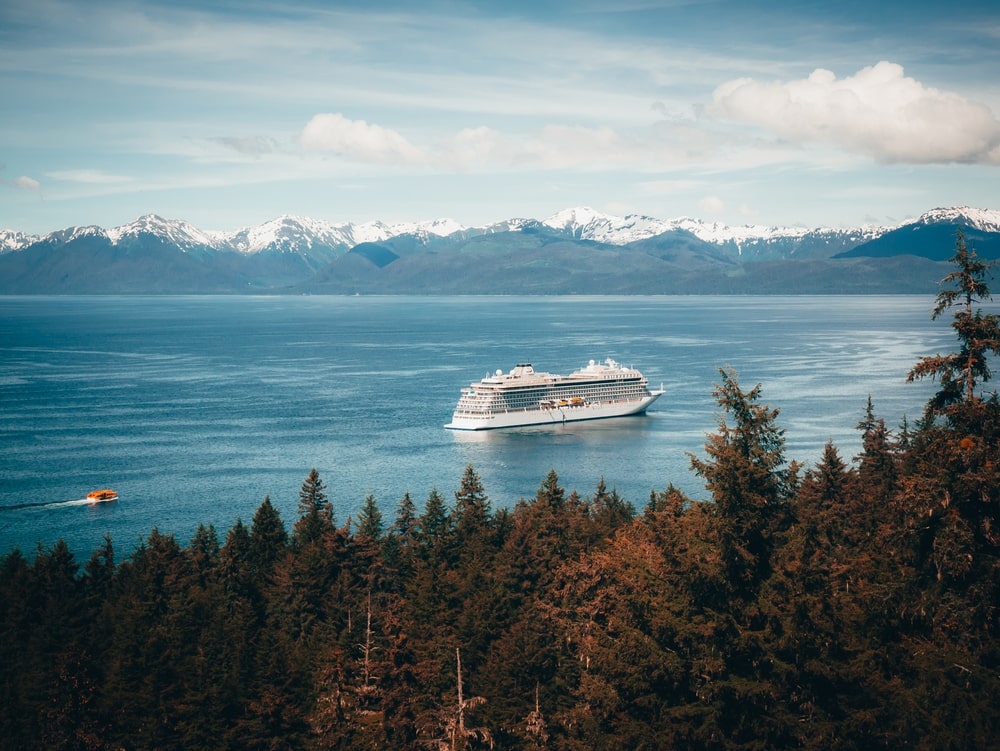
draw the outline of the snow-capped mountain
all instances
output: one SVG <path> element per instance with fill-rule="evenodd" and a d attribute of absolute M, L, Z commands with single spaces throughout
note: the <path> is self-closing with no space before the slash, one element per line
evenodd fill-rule
<path fill-rule="evenodd" d="M 735 226 L 688 217 L 661 219 L 635 214 L 620 217 L 601 213 L 588 206 L 564 209 L 544 219 L 511 218 L 482 227 L 466 227 L 451 219 L 389 224 L 378 221 L 357 224 L 337 223 L 291 215 L 283 215 L 259 225 L 226 232 L 200 229 L 183 220 L 167 219 L 150 214 L 124 225 L 106 230 L 95 226 L 71 227 L 38 237 L 11 230 L 0 230 L 0 252 L 19 250 L 41 240 L 64 244 L 82 236 L 104 235 L 113 246 L 143 235 L 156 236 L 183 249 L 199 247 L 253 254 L 268 250 L 286 252 L 306 252 L 318 246 L 347 250 L 361 243 L 383 242 L 402 235 L 412 236 L 423 242 L 460 233 L 487 234 L 522 231 L 527 227 L 540 227 L 563 234 L 568 237 L 614 245 L 626 245 L 673 232 L 685 232 L 706 243 L 741 247 L 749 243 L 793 242 L 816 236 L 850 238 L 857 242 L 872 240 L 897 227 L 866 226 L 849 229 L 787 227 L 746 224 Z M 988 232 L 1000 232 L 1000 211 L 967 207 L 935 208 L 909 224 L 961 223 Z"/>
<path fill-rule="evenodd" d="M 656 236 L 675 229 L 673 221 L 635 215 L 620 217 L 603 214 L 589 207 L 580 207 L 563 210 L 543 220 L 541 225 L 564 232 L 577 239 L 585 239 L 617 245 L 622 245 Z"/>
<path fill-rule="evenodd" d="M 227 246 L 244 253 L 257 253 L 267 250 L 277 250 L 303 252 L 317 246 L 348 249 L 362 243 L 371 242 L 380 242 L 402 235 L 412 235 L 425 240 L 431 237 L 443 237 L 465 230 L 462 226 L 450 219 L 445 219 L 416 223 L 386 224 L 378 221 L 359 224 L 344 223 L 338 224 L 298 216 L 284 215 L 255 227 L 246 228 L 230 233 L 216 233 L 216 237 Z"/>
<path fill-rule="evenodd" d="M 138 238 L 142 235 L 152 235 L 171 243 L 183 250 L 195 247 L 219 247 L 216 233 L 202 231 L 184 220 L 167 220 L 151 213 L 132 222 L 106 231 L 105 233 L 112 245 L 117 245 L 126 240 Z"/>
<path fill-rule="evenodd" d="M 962 207 L 936 209 L 896 228 L 814 229 L 754 225 L 732 226 L 686 217 L 666 220 L 635 214 L 617 217 L 584 206 L 563 210 L 544 219 L 512 218 L 483 227 L 465 227 L 448 218 L 429 222 L 338 224 L 288 214 L 256 226 L 228 232 L 203 230 L 187 222 L 149 215 L 110 230 L 95 226 L 70 227 L 38 238 L 13 231 L 0 232 L 0 294 L 61 293 L 176 293 L 305 292 L 446 293 L 617 294 L 806 292 L 912 292 L 935 288 L 954 246 L 955 228 L 965 227 L 967 240 L 983 258 L 1000 258 L 1000 211 Z"/>
<path fill-rule="evenodd" d="M 889 229 L 870 225 L 854 229 L 813 228 L 749 225 L 733 226 L 717 222 L 709 223 L 699 219 L 687 217 L 665 220 L 634 214 L 619 217 L 603 214 L 588 207 L 565 209 L 540 222 L 545 226 L 569 233 L 572 237 L 619 245 L 623 245 L 676 231 L 684 231 L 705 242 L 718 245 L 733 244 L 740 246 L 747 243 L 771 242 L 781 240 L 800 240 L 811 235 L 821 235 L 873 239 Z"/>
<path fill-rule="evenodd" d="M 8 251 L 19 250 L 38 241 L 39 236 L 29 235 L 13 230 L 0 230 L 0 252 Z"/>
<path fill-rule="evenodd" d="M 349 224 L 336 225 L 299 216 L 284 215 L 257 226 L 243 229 L 230 233 L 216 233 L 219 241 L 243 253 L 257 253 L 269 248 L 284 251 L 304 251 L 313 248 L 317 243 L 335 247 L 353 243 Z"/>
<path fill-rule="evenodd" d="M 930 225 L 935 224 L 947 224 L 962 225 L 985 232 L 1000 233 L 1000 210 L 982 209 L 965 206 L 946 208 L 937 208 L 925 213 L 912 224 Z"/>
<path fill-rule="evenodd" d="M 267 251 L 292 252 L 306 252 L 316 247 L 339 248 L 345 251 L 363 242 L 380 242 L 402 235 L 412 235 L 424 241 L 438 237 L 445 237 L 466 229 L 453 220 L 445 219 L 421 222 L 386 224 L 378 221 L 359 224 L 344 223 L 338 224 L 298 216 L 284 215 L 259 225 L 228 232 L 201 229 L 183 220 L 167 219 L 151 213 L 124 225 L 109 229 L 93 226 L 71 227 L 40 236 L 27 235 L 13 230 L 0 230 L 0 252 L 20 250 L 40 241 L 56 244 L 65 244 L 83 237 L 104 237 L 113 247 L 146 236 L 156 237 L 183 250 L 199 247 L 252 254 Z"/>

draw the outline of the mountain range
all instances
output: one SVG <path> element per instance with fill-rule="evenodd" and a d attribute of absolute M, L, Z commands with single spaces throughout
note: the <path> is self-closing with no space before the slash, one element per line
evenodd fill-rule
<path fill-rule="evenodd" d="M 981 258 L 1000 259 L 1000 211 L 967 207 L 939 208 L 898 226 L 848 229 L 731 226 L 688 218 L 664 220 L 638 215 L 616 217 L 584 207 L 563 210 L 543 220 L 516 218 L 481 227 L 465 227 L 451 220 L 392 224 L 379 222 L 338 224 L 296 216 L 282 216 L 258 226 L 231 232 L 206 231 L 185 222 L 148 215 L 116 228 L 71 227 L 38 237 L 0 229 L 0 294 L 186 294 L 213 293 L 294 294 L 676 294 L 933 293 L 946 273 L 959 227 Z"/>

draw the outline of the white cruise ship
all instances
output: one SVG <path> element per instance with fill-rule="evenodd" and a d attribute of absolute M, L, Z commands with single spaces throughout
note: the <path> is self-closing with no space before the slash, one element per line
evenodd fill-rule
<path fill-rule="evenodd" d="M 642 414 L 663 393 L 663 389 L 650 391 L 646 378 L 636 369 L 624 366 L 609 358 L 603 363 L 590 362 L 586 367 L 564 376 L 535 371 L 531 364 L 518 364 L 507 374 L 500 370 L 463 389 L 451 421 L 443 427 L 456 430 L 483 430 L 532 425 L 552 424 Z"/>

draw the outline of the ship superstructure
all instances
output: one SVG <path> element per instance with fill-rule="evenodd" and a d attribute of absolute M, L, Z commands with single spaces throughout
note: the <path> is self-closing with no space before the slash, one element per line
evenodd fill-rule
<path fill-rule="evenodd" d="M 565 376 L 536 371 L 530 363 L 520 363 L 507 373 L 500 370 L 463 389 L 451 422 L 444 427 L 457 430 L 482 430 L 529 425 L 548 424 L 642 414 L 662 393 L 663 389 L 650 391 L 646 377 L 639 371 L 608 358 L 602 364 L 591 360 L 587 366 Z"/>

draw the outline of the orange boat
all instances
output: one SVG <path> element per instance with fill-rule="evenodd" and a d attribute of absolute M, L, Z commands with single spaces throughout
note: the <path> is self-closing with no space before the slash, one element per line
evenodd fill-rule
<path fill-rule="evenodd" d="M 89 492 L 86 499 L 92 503 L 110 502 L 117 500 L 118 496 L 116 491 L 109 489 L 103 489 Z"/>

